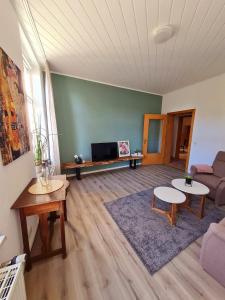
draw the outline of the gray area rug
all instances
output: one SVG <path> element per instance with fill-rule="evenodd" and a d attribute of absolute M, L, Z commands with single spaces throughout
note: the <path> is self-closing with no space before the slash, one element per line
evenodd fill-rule
<path fill-rule="evenodd" d="M 205 217 L 201 220 L 191 213 L 184 209 L 180 210 L 177 218 L 177 222 L 176 226 L 171 226 L 169 223 L 167 218 L 157 213 L 152 211 L 150 206 L 153 195 L 153 189 L 149 189 L 135 194 L 129 195 L 123 198 L 115 200 L 111 202 L 105 203 L 105 206 L 121 230 L 136 252 L 150 273 L 152 274 L 157 271 L 172 259 L 190 244 L 206 232 L 211 222 L 217 223 L 225 216 L 225 212 L 211 205 L 211 200 L 207 201 L 205 212 Z M 164 209 L 169 209 L 168 204 L 157 199 L 157 207 Z M 194 207 L 199 205 L 199 199 L 193 198 L 192 201 L 192 206 Z"/>

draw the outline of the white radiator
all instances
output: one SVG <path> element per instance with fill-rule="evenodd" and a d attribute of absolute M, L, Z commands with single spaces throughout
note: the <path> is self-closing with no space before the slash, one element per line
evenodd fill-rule
<path fill-rule="evenodd" d="M 26 295 L 24 279 L 24 263 L 19 263 L 11 266 L 0 269 L 0 300 L 27 300 Z"/>

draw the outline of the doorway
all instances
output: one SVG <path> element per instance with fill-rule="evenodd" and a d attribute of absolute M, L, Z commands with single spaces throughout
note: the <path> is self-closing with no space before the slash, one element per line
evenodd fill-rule
<path fill-rule="evenodd" d="M 188 168 L 189 159 L 192 139 L 192 134 L 194 122 L 195 113 L 195 109 L 190 109 L 192 110 L 187 110 L 167 113 L 167 131 L 166 144 L 167 144 L 165 156 L 165 163 L 172 167 L 182 170 L 187 170 Z"/>

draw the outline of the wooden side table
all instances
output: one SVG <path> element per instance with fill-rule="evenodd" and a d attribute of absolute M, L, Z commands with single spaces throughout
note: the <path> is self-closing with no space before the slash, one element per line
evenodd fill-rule
<path fill-rule="evenodd" d="M 35 183 L 36 183 L 37 179 L 33 178 L 12 206 L 11 209 L 17 209 L 19 210 L 21 226 L 23 241 L 24 251 L 27 255 L 27 259 L 26 268 L 29 271 L 32 267 L 32 262 L 38 261 L 38 260 L 56 255 L 61 254 L 64 259 L 66 256 L 66 252 L 65 229 L 64 222 L 66 218 L 66 194 L 69 184 L 67 180 L 65 175 L 60 175 L 56 176 L 52 176 L 52 179 L 58 179 L 63 181 L 64 183 L 63 187 L 56 191 L 48 194 L 42 195 L 33 195 L 28 192 L 29 187 Z M 26 216 L 37 215 L 39 216 L 39 221 L 40 235 L 42 243 L 42 253 L 39 255 L 31 256 L 31 252 L 29 244 Z M 58 212 L 60 220 L 61 242 L 61 248 L 51 250 L 49 239 L 49 227 L 48 220 L 49 214 L 54 212 Z"/>

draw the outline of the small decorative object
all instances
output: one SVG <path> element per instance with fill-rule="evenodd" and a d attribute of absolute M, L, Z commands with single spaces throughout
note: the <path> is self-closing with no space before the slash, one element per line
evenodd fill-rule
<path fill-rule="evenodd" d="M 48 152 L 48 144 L 46 135 L 42 132 L 45 130 L 41 128 L 41 124 L 39 121 L 39 126 L 36 126 L 36 128 L 32 133 L 33 137 L 34 151 L 35 169 L 36 173 L 36 177 L 44 184 L 46 184 L 46 173 L 49 166 L 48 159 L 47 160 Z"/>
<path fill-rule="evenodd" d="M 53 175 L 55 170 L 55 166 L 52 163 L 49 157 L 49 150 L 48 146 L 49 144 L 48 142 L 49 136 L 46 131 L 46 129 L 42 128 L 41 123 L 41 115 L 39 114 L 37 115 L 33 115 L 35 127 L 35 129 L 32 133 L 34 154 L 34 158 L 36 175 L 37 179 L 44 185 L 49 184 L 47 183 L 49 176 Z"/>
<path fill-rule="evenodd" d="M 34 184 L 28 189 L 29 193 L 36 195 L 42 195 L 51 193 L 62 188 L 63 184 L 64 184 L 62 180 L 49 180 L 48 183 L 48 185 L 44 186 L 40 181 L 36 181 L 38 182 Z"/>
<path fill-rule="evenodd" d="M 43 147 L 41 137 L 41 130 L 40 128 L 40 132 L 36 130 L 35 135 L 36 140 L 35 149 L 35 154 L 34 152 L 35 158 L 35 164 L 36 166 L 40 166 L 42 163 L 42 157 Z"/>
<path fill-rule="evenodd" d="M 41 126 L 41 122 L 39 119 L 39 124 L 35 129 L 32 133 L 33 137 L 34 150 L 35 162 L 35 166 L 40 166 L 44 160 L 47 160 L 48 154 L 48 140 L 44 130 Z M 36 126 L 36 121 L 35 124 Z"/>
<path fill-rule="evenodd" d="M 139 149 L 135 150 L 134 155 L 132 156 L 141 157 L 143 156 L 141 150 L 137 150 Z"/>
<path fill-rule="evenodd" d="M 82 154 L 78 155 L 74 155 L 74 159 L 77 164 L 82 164 L 83 162 Z"/>
<path fill-rule="evenodd" d="M 130 145 L 128 140 L 126 141 L 118 141 L 118 147 L 119 157 L 123 157 L 130 156 Z"/>
<path fill-rule="evenodd" d="M 44 160 L 42 163 L 42 172 L 40 177 L 40 181 L 43 186 L 48 186 L 49 184 L 49 175 L 48 160 Z"/>
<path fill-rule="evenodd" d="M 137 154 L 141 154 L 141 150 L 137 149 L 133 152 Z"/>
<path fill-rule="evenodd" d="M 185 178 L 185 185 L 188 186 L 192 186 L 192 182 L 193 180 L 192 176 L 188 174 Z"/>
<path fill-rule="evenodd" d="M 55 170 L 55 166 L 53 165 L 52 164 L 50 160 L 48 160 L 48 169 L 49 175 L 50 177 L 54 175 Z"/>
<path fill-rule="evenodd" d="M 133 154 L 130 155 L 133 157 L 137 157 L 140 158 L 138 157 L 142 158 L 143 156 L 142 152 L 140 151 L 142 150 L 137 150 L 139 149 L 135 150 Z"/>

